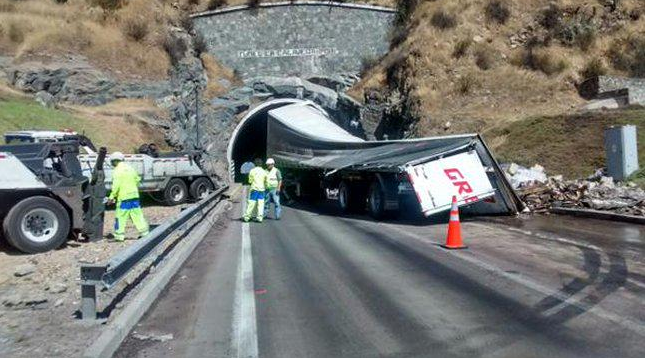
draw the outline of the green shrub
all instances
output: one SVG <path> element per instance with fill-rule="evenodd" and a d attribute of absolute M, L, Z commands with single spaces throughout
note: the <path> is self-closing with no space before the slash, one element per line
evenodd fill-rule
<path fill-rule="evenodd" d="M 630 75 L 636 77 L 645 77 L 645 35 L 641 34 L 636 35 L 631 35 L 621 39 L 615 40 L 610 47 L 607 54 L 614 68 L 626 72 Z"/>
<path fill-rule="evenodd" d="M 90 4 L 93 6 L 98 6 L 105 10 L 115 10 L 119 8 L 124 4 L 125 0 L 90 0 Z"/>
<path fill-rule="evenodd" d="M 227 0 L 209 0 L 207 7 L 208 10 L 214 10 L 223 7 L 227 5 Z"/>
<path fill-rule="evenodd" d="M 361 61 L 360 74 L 363 75 L 365 74 L 376 65 L 378 64 L 379 60 L 377 57 L 373 56 L 365 56 Z"/>
<path fill-rule="evenodd" d="M 539 18 L 539 22 L 545 29 L 550 30 L 554 30 L 559 26 L 562 19 L 562 12 L 560 8 L 555 4 L 551 4 L 548 8 L 544 9 L 540 14 Z"/>
<path fill-rule="evenodd" d="M 453 57 L 458 58 L 465 56 L 472 42 L 470 38 L 465 38 L 461 40 L 460 40 L 455 44 L 452 55 Z"/>
<path fill-rule="evenodd" d="M 453 28 L 457 26 L 457 21 L 456 16 L 445 11 L 440 9 L 433 14 L 431 18 L 431 24 L 435 27 L 442 30 Z"/>
<path fill-rule="evenodd" d="M 9 27 L 7 32 L 10 40 L 13 42 L 18 44 L 23 42 L 24 40 L 24 34 L 22 29 L 17 25 L 13 22 L 9 24 Z"/>
<path fill-rule="evenodd" d="M 476 78 L 471 75 L 464 75 L 459 78 L 456 84 L 456 89 L 459 94 L 465 95 L 470 93 L 475 89 L 478 84 L 478 82 Z"/>
<path fill-rule="evenodd" d="M 494 21 L 500 24 L 505 24 L 510 16 L 510 10 L 505 2 L 498 0 L 491 0 L 486 4 L 485 11 L 486 15 L 489 20 Z"/>
<path fill-rule="evenodd" d="M 129 38 L 135 41 L 140 42 L 144 40 L 149 33 L 149 26 L 147 20 L 139 17 L 126 19 L 122 25 L 122 32 Z"/>
<path fill-rule="evenodd" d="M 402 25 L 406 26 L 415 9 L 420 2 L 420 0 L 397 0 L 396 4 L 396 8 L 395 25 L 397 26 Z"/>
<path fill-rule="evenodd" d="M 547 75 L 551 75 L 559 73 L 563 71 L 568 67 L 568 63 L 563 59 L 556 58 L 550 53 L 546 51 L 541 51 L 533 47 L 529 47 L 515 59 L 512 61 L 515 65 L 536 71 L 541 71 Z"/>
<path fill-rule="evenodd" d="M 585 66 L 581 69 L 579 73 L 583 80 L 586 79 L 604 75 L 606 74 L 607 70 L 603 62 L 600 58 L 593 58 L 587 62 Z"/>
<path fill-rule="evenodd" d="M 182 59 L 183 59 L 184 55 L 187 50 L 186 45 L 182 40 L 176 37 L 171 34 L 167 34 L 163 41 L 162 45 L 167 54 L 168 54 L 172 64 L 175 65 Z"/>
<path fill-rule="evenodd" d="M 478 67 L 483 70 L 487 70 L 493 67 L 495 60 L 495 54 L 493 49 L 487 46 L 480 46 L 474 51 L 475 62 Z"/>

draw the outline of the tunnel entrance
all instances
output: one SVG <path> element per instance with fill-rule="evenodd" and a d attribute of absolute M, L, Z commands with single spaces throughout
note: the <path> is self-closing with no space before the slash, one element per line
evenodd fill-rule
<path fill-rule="evenodd" d="M 246 176 L 241 173 L 241 167 L 246 162 L 252 162 L 256 158 L 266 159 L 267 155 L 266 151 L 267 143 L 267 120 L 269 111 L 286 105 L 298 103 L 311 103 L 310 101 L 288 98 L 267 101 L 256 107 L 244 116 L 234 131 L 228 144 L 227 157 L 229 164 L 229 172 L 231 179 L 235 182 L 243 182 Z"/>

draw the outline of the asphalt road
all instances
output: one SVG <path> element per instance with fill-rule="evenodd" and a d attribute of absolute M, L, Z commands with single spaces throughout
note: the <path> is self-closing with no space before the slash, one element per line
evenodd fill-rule
<path fill-rule="evenodd" d="M 163 295 L 117 352 L 116 357 L 551 357 L 642 357 L 645 350 L 645 291 L 645 227 L 599 221 L 559 217 L 473 219 L 462 224 L 469 250 L 447 251 L 436 245 L 444 239 L 446 225 L 411 220 L 377 223 L 363 216 L 341 217 L 309 207 L 285 208 L 283 221 L 267 220 L 261 224 L 242 224 L 235 215 L 227 226 L 214 228 L 179 273 Z M 140 334 L 150 336 L 172 334 L 174 339 L 163 342 L 142 338 Z"/>

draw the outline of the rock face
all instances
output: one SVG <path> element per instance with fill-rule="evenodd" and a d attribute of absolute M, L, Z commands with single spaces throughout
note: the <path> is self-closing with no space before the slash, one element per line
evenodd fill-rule
<path fill-rule="evenodd" d="M 206 149 L 210 157 L 206 166 L 211 166 L 221 178 L 227 177 L 226 150 L 229 138 L 240 118 L 247 110 L 265 101 L 278 98 L 296 98 L 310 100 L 322 106 L 339 125 L 359 137 L 366 137 L 366 133 L 361 124 L 360 118 L 361 112 L 361 105 L 345 94 L 297 77 L 259 77 L 246 80 L 242 86 L 233 88 L 226 94 L 209 100 L 201 99 L 199 103 L 200 133 L 200 145 Z M 192 149 L 196 142 L 195 100 L 193 96 L 188 96 L 182 101 L 176 101 L 170 107 L 175 124 L 168 134 L 168 141 L 173 145 L 181 148 Z"/>
<path fill-rule="evenodd" d="M 38 62 L 29 62 L 14 66 L 8 66 L 6 70 L 8 82 L 19 89 L 28 93 L 35 93 L 48 105 L 62 101 L 74 104 L 87 105 L 91 106 L 102 105 L 119 98 L 158 98 L 170 93 L 170 85 L 167 81 L 149 82 L 140 82 L 122 83 L 81 61 L 71 61 L 46 64 Z"/>

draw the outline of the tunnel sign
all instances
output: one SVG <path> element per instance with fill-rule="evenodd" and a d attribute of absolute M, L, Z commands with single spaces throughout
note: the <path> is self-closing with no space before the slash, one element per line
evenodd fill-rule
<path fill-rule="evenodd" d="M 494 195 L 494 190 L 478 155 L 473 151 L 431 161 L 423 164 L 407 167 L 406 171 L 420 203 L 422 211 L 426 216 L 450 209 L 453 195 L 457 197 L 458 203 L 463 204 L 473 203 Z"/>

